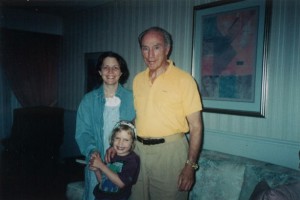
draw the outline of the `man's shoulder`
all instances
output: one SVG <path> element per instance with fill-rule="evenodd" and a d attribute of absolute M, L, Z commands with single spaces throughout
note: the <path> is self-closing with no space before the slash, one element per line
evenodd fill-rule
<path fill-rule="evenodd" d="M 194 82 L 195 81 L 192 75 L 191 74 L 176 66 L 175 65 L 172 69 L 170 75 L 169 73 L 169 78 L 174 81 L 175 78 L 177 80 L 175 81 L 179 84 L 184 84 L 182 85 L 189 84 L 190 84 Z"/>
<path fill-rule="evenodd" d="M 147 70 L 143 70 L 143 71 L 137 73 L 135 77 L 134 76 L 134 80 L 143 79 Z"/>
<path fill-rule="evenodd" d="M 179 67 L 178 66 L 174 66 L 172 69 L 172 70 L 174 73 L 178 73 L 179 75 L 188 77 L 192 77 L 191 74 L 185 71 Z"/>

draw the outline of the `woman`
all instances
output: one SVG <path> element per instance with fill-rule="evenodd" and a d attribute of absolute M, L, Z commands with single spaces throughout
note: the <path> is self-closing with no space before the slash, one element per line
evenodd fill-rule
<path fill-rule="evenodd" d="M 123 120 L 133 121 L 135 115 L 133 101 L 132 91 L 126 89 L 122 86 L 127 80 L 129 76 L 129 72 L 125 61 L 119 54 L 112 52 L 104 52 L 98 57 L 97 67 L 101 80 L 100 87 L 86 94 L 80 104 L 77 113 L 76 129 L 75 138 L 82 154 L 86 157 L 87 163 L 91 157 L 99 154 L 103 159 L 106 150 L 109 146 L 109 136 L 114 126 L 118 121 Z M 96 175 L 87 166 L 85 170 L 85 185 L 84 200 L 94 200 L 93 190 L 97 183 Z"/>

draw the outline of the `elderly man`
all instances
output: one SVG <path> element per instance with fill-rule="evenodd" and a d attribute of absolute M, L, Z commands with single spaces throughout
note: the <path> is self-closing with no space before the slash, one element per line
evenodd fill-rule
<path fill-rule="evenodd" d="M 137 131 L 137 142 L 135 152 L 140 155 L 141 161 L 141 169 L 137 183 L 133 188 L 131 200 L 180 200 L 187 199 L 188 193 L 195 181 L 195 171 L 198 167 L 197 163 L 202 139 L 202 117 L 201 113 L 202 109 L 201 98 L 195 81 L 191 75 L 175 66 L 173 62 L 168 59 L 172 46 L 172 39 L 170 33 L 159 27 L 151 27 L 140 34 L 138 38 L 143 58 L 147 68 L 135 76 L 133 84 L 134 104 L 136 112 L 136 116 L 135 123 Z M 190 136 L 188 141 L 185 136 L 188 131 Z"/>

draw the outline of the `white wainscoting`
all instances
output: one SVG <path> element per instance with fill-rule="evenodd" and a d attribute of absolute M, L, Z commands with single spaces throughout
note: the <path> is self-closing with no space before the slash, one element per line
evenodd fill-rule
<path fill-rule="evenodd" d="M 213 150 L 217 151 L 246 157 L 276 164 L 287 167 L 299 170 L 299 157 L 300 145 L 299 141 L 297 142 L 283 141 L 276 139 L 271 139 L 258 137 L 254 137 L 239 135 L 223 132 L 211 130 L 205 130 L 204 137 L 203 149 Z"/>

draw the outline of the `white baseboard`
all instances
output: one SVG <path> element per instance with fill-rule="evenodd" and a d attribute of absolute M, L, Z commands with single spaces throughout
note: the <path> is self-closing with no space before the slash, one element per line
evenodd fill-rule
<path fill-rule="evenodd" d="M 213 150 L 217 151 L 250 158 L 267 162 L 299 170 L 300 161 L 299 160 L 300 142 L 283 141 L 274 139 L 263 138 L 257 137 L 252 137 L 210 130 L 205 130 L 203 149 Z"/>

